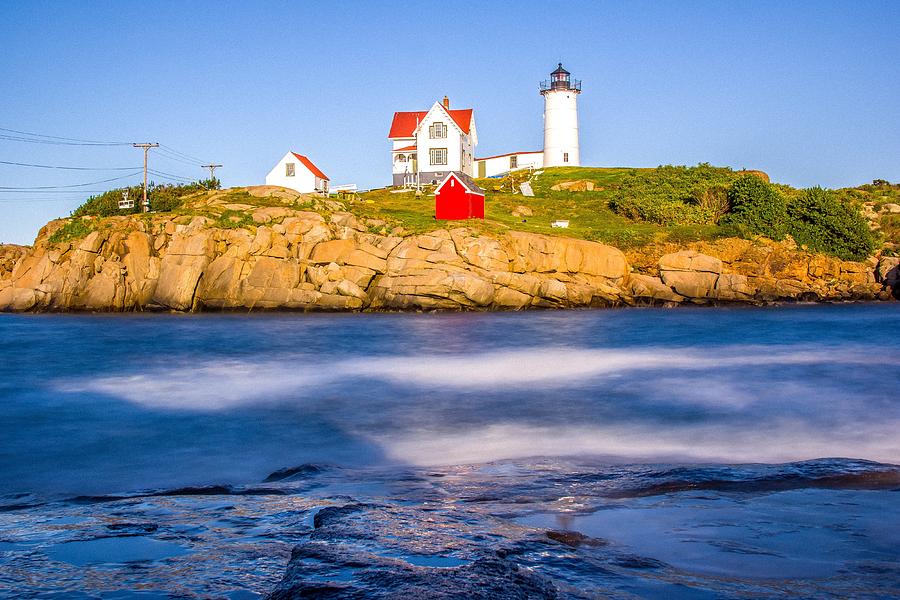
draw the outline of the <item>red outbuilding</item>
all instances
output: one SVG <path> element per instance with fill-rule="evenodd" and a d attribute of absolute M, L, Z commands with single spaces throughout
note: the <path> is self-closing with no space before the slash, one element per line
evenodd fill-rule
<path fill-rule="evenodd" d="M 449 173 L 437 187 L 435 192 L 436 218 L 442 220 L 458 220 L 474 218 L 484 219 L 484 190 L 478 187 L 470 176 L 464 173 L 455 171 Z"/>

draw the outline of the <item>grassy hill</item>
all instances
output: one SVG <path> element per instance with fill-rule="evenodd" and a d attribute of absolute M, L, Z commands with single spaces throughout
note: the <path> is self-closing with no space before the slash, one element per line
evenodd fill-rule
<path fill-rule="evenodd" d="M 485 221 L 466 223 L 471 227 L 488 231 L 518 230 L 564 236 L 603 242 L 619 247 L 633 247 L 657 241 L 674 241 L 708 239 L 729 234 L 724 229 L 708 225 L 670 226 L 636 221 L 616 213 L 610 206 L 624 180 L 636 173 L 652 173 L 655 169 L 560 167 L 545 170 L 531 182 L 535 197 L 527 197 L 513 191 L 527 176 L 523 173 L 504 178 L 478 179 L 477 183 L 486 190 Z M 397 222 L 410 232 L 423 232 L 441 226 L 433 217 L 433 196 L 416 197 L 413 191 L 399 193 L 389 188 L 362 193 L 362 201 L 354 205 L 353 212 L 367 216 Z M 593 191 L 556 191 L 551 188 L 558 184 L 573 181 L 589 181 L 595 186 Z M 550 223 L 558 219 L 570 220 L 568 229 L 552 228 Z M 533 212 L 531 216 L 516 216 L 512 214 L 521 205 Z"/>
<path fill-rule="evenodd" d="M 702 164 L 695 167 L 621 168 L 565 167 L 545 169 L 532 176 L 533 198 L 519 194 L 519 184 L 532 175 L 522 171 L 506 177 L 476 180 L 486 191 L 486 220 L 445 222 L 434 219 L 433 189 L 426 188 L 418 197 L 413 190 L 375 189 L 340 201 L 261 187 L 204 190 L 195 185 L 180 190 L 166 189 L 164 207 L 169 213 L 208 216 L 219 227 L 255 227 L 250 208 L 262 206 L 284 206 L 327 213 L 344 209 L 374 222 L 385 222 L 379 229 L 420 233 L 463 224 L 476 231 L 498 234 L 514 230 L 594 240 L 625 249 L 663 243 L 683 243 L 727 237 L 752 237 L 760 233 L 777 239 L 787 233 L 801 235 L 811 249 L 857 260 L 869 255 L 882 241 L 887 254 L 900 250 L 900 214 L 890 213 L 890 205 L 900 202 L 900 186 L 884 182 L 841 190 L 801 190 L 770 183 L 764 173 L 739 171 Z M 92 198 L 72 214 L 109 216 L 115 194 L 111 191 L 101 197 L 108 208 L 98 211 L 98 198 Z M 74 221 L 65 231 L 79 237 L 85 228 Z M 557 218 L 570 221 L 567 229 L 550 227 Z M 559 188 L 574 184 L 575 191 Z"/>

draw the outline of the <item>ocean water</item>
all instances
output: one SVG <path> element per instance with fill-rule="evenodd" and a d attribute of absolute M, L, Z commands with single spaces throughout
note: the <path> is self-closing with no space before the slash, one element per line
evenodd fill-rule
<path fill-rule="evenodd" d="M 900 597 L 900 305 L 877 304 L 762 308 L 644 309 L 481 314 L 249 315 L 0 315 L 0 597 L 142 598 L 161 597 L 258 598 L 278 586 L 294 545 L 307 543 L 321 507 L 363 502 L 383 507 L 362 520 L 370 551 L 421 569 L 457 569 L 483 552 L 497 552 L 552 583 L 562 597 Z M 423 517 L 445 519 L 442 546 L 412 551 L 414 531 L 388 533 L 383 523 Z M 345 585 L 353 585 L 355 573 L 340 571 Z"/>

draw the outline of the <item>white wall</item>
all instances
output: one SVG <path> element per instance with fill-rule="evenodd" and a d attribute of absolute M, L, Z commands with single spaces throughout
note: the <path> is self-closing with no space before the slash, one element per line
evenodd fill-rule
<path fill-rule="evenodd" d="M 538 169 L 543 167 L 543 152 L 525 152 L 510 155 L 495 157 L 477 161 L 485 164 L 485 177 L 490 177 L 506 173 L 512 170 L 517 170 L 530 167 Z M 517 167 L 514 169 L 510 169 L 510 160 L 511 156 L 517 156 Z M 475 169 L 476 176 L 480 176 L 480 168 Z"/>
<path fill-rule="evenodd" d="M 270 185 L 279 186 L 295 190 L 300 193 L 312 193 L 323 189 L 323 185 L 324 181 L 318 178 L 297 159 L 292 153 L 288 152 L 275 166 L 268 174 L 265 179 L 266 185 Z M 295 175 L 291 177 L 286 176 L 286 163 L 295 163 L 294 169 Z"/>
<path fill-rule="evenodd" d="M 437 109 L 429 112 L 420 125 L 417 136 L 417 142 L 419 170 L 423 172 L 438 171 L 461 171 L 461 135 L 456 125 L 450 117 L 441 110 Z M 447 148 L 447 165 L 432 165 L 431 160 L 431 148 Z M 444 124 L 447 134 L 447 138 L 430 139 L 429 134 L 430 125 L 439 122 Z"/>
<path fill-rule="evenodd" d="M 416 139 L 413 137 L 409 138 L 404 138 L 396 140 L 392 140 L 392 152 L 391 157 L 392 163 L 392 174 L 414 173 L 414 163 L 409 159 L 411 155 L 417 154 L 416 150 L 409 150 L 401 152 L 393 152 L 398 149 L 416 145 Z M 407 160 L 400 162 L 396 161 L 398 154 L 402 154 Z"/>
<path fill-rule="evenodd" d="M 543 92 L 545 101 L 544 122 L 544 166 L 548 167 L 557 166 L 580 166 L 578 125 L 577 112 L 577 93 L 572 90 L 557 90 Z M 564 161 L 564 153 L 568 153 L 568 161 Z"/>

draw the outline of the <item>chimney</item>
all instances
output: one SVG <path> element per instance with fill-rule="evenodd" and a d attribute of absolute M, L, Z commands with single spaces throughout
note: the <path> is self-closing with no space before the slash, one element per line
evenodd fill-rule
<path fill-rule="evenodd" d="M 445 95 L 442 101 L 443 105 L 446 109 L 449 109 L 450 107 L 450 102 L 448 96 Z"/>

